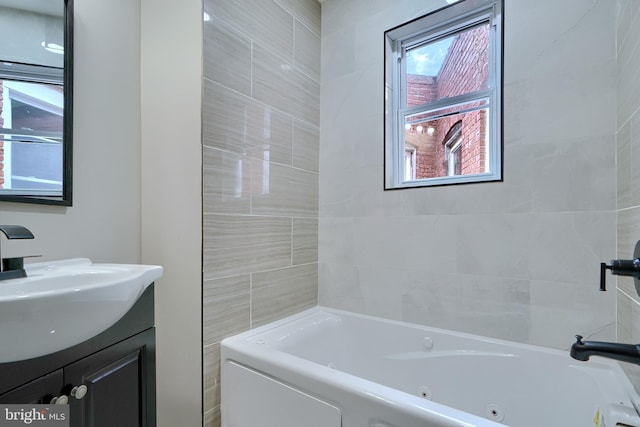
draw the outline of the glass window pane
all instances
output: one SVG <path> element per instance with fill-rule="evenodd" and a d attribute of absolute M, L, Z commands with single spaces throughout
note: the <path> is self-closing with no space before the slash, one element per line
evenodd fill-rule
<path fill-rule="evenodd" d="M 61 139 L 63 128 L 63 87 L 59 85 L 40 83 L 21 82 L 6 80 L 0 80 L 0 85 L 3 95 L 0 105 L 0 113 L 2 128 L 11 129 L 17 132 L 24 131 L 25 134 L 41 134 L 55 139 Z"/>
<path fill-rule="evenodd" d="M 405 120 L 405 130 L 404 134 L 405 146 L 415 150 L 415 176 L 416 180 L 450 176 L 480 174 L 490 172 L 490 167 L 488 159 L 489 129 L 488 125 L 489 109 L 485 107 L 470 111 L 452 114 L 435 119 L 420 119 L 420 115 L 408 116 Z"/>
<path fill-rule="evenodd" d="M 484 23 L 437 40 L 406 49 L 406 108 L 427 104 L 442 99 L 488 89 L 489 85 L 489 42 L 490 32 L 489 23 Z"/>
<path fill-rule="evenodd" d="M 0 158 L 0 188 L 6 190 L 36 190 L 43 193 L 48 192 L 59 193 L 62 188 L 62 169 L 63 101 L 63 89 L 61 85 L 6 80 L 0 80 L 0 149 L 3 154 Z"/>
<path fill-rule="evenodd" d="M 60 191 L 62 188 L 62 144 L 42 143 L 33 143 L 13 142 L 10 149 L 12 157 L 9 170 L 5 171 L 7 180 L 4 184 L 3 188 L 18 189 L 34 189 L 51 191 L 55 190 Z"/>

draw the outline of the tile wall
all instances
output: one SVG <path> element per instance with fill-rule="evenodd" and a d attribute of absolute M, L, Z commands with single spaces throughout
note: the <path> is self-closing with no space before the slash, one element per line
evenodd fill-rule
<path fill-rule="evenodd" d="M 219 426 L 219 343 L 223 338 L 317 304 L 318 189 L 319 167 L 320 25 L 320 4 L 315 0 L 247 0 L 239 2 L 220 0 L 204 0 L 204 10 L 210 18 L 204 22 L 203 186 L 203 288 L 204 406 L 206 426 Z"/>
<path fill-rule="evenodd" d="M 603 340 L 615 339 L 616 294 L 598 292 L 599 263 L 616 254 L 616 197 L 615 146 L 616 98 L 615 4 L 607 1 L 583 0 L 521 2 L 506 0 L 504 10 L 504 182 L 383 192 L 383 31 L 447 4 L 444 0 L 326 0 L 322 7 L 322 70 L 320 151 L 319 304 L 385 317 L 558 348 L 569 348 L 575 333 Z"/>
<path fill-rule="evenodd" d="M 617 339 L 640 343 L 640 300 L 629 280 L 619 279 L 617 293 L 597 291 L 599 261 L 629 256 L 640 233 L 640 176 L 632 167 L 640 132 L 640 1 L 618 0 L 616 4 L 593 0 L 506 2 L 504 92 L 505 178 L 504 183 L 382 192 L 382 31 L 444 5 L 444 0 L 415 1 L 325 0 L 322 12 L 322 43 L 320 39 L 320 7 L 316 1 L 256 0 L 241 2 L 205 0 L 205 10 L 212 20 L 205 22 L 203 150 L 204 170 L 204 336 L 205 426 L 219 426 L 218 360 L 220 339 L 315 304 L 319 285 L 320 303 L 338 308 L 558 348 L 568 348 L 575 333 L 603 340 L 615 339 L 617 302 Z M 631 371 L 635 383 L 640 385 L 640 373 Z"/>
<path fill-rule="evenodd" d="M 640 0 L 618 0 L 617 5 L 617 75 L 618 93 L 617 116 L 617 196 L 618 242 L 617 259 L 632 259 L 635 243 L 640 239 L 640 170 L 637 166 L 640 159 Z M 640 343 L 640 299 L 631 278 L 618 278 L 617 306 L 618 322 L 618 340 L 627 343 Z M 638 391 L 640 389 L 640 367 L 624 364 Z"/>

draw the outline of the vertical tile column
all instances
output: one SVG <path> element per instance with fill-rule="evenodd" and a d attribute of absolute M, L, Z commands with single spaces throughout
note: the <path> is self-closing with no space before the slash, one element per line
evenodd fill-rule
<path fill-rule="evenodd" d="M 203 170 L 204 247 L 203 258 L 204 407 L 206 426 L 219 426 L 219 343 L 223 338 L 285 316 L 317 304 L 318 178 L 320 63 L 320 4 L 315 0 L 247 0 L 240 2 L 205 0 L 204 47 Z"/>

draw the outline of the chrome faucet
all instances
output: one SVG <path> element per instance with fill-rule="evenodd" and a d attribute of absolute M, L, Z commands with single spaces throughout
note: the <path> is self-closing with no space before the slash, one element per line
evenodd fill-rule
<path fill-rule="evenodd" d="M 2 258 L 0 249 L 0 280 L 5 280 L 26 277 L 26 272 L 24 269 L 24 257 Z M 34 239 L 34 235 L 25 227 L 17 225 L 0 225 L 0 230 L 9 240 L 18 239 Z"/>
<path fill-rule="evenodd" d="M 587 361 L 592 356 L 599 356 L 640 365 L 640 345 L 614 343 L 610 342 L 586 341 L 582 341 L 582 336 L 576 334 L 576 341 L 571 347 L 570 354 L 572 358 L 582 361 Z"/>

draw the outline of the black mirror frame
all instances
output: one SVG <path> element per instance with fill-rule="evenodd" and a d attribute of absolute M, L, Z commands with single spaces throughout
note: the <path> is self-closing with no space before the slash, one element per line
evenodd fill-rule
<path fill-rule="evenodd" d="M 64 91 L 63 148 L 62 160 L 63 162 L 63 187 L 61 196 L 32 196 L 0 195 L 0 201 L 66 206 L 72 206 L 73 152 L 73 58 L 74 0 L 64 0 L 65 7 L 64 18 L 64 73 L 63 77 Z"/>

